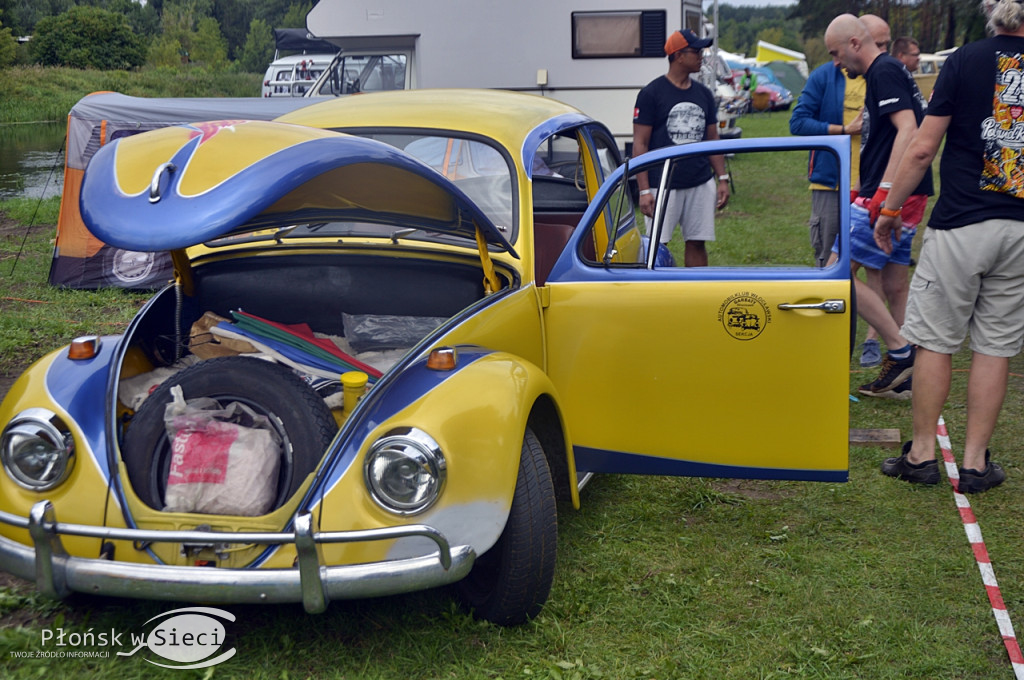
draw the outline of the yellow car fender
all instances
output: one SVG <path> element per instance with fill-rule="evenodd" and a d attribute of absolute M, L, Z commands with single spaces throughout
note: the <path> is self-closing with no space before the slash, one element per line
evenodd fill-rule
<path fill-rule="evenodd" d="M 0 423 L 7 424 L 28 409 L 46 409 L 56 416 L 64 429 L 72 435 L 74 446 L 74 459 L 68 476 L 60 485 L 45 491 L 33 491 L 16 484 L 8 474 L 0 472 L 0 510 L 26 518 L 35 503 L 46 499 L 52 503 L 58 521 L 103 526 L 105 511 L 119 512 L 117 508 L 108 509 L 108 482 L 100 456 L 106 453 L 97 437 L 102 437 L 102 418 L 93 418 L 89 421 L 99 427 L 95 432 L 85 433 L 74 415 L 94 410 L 102 405 L 108 365 L 103 359 L 109 354 L 114 343 L 109 341 L 100 356 L 90 362 L 80 363 L 67 359 L 67 347 L 54 351 L 35 362 L 14 383 L 0 406 Z M 62 538 L 65 548 L 72 554 L 99 556 L 100 539 L 72 536 Z M 0 535 L 31 546 L 27 530 L 0 523 Z M 76 400 L 69 395 L 79 395 Z"/>
<path fill-rule="evenodd" d="M 441 531 L 453 545 L 471 545 L 479 556 L 495 544 L 503 531 L 514 495 L 524 434 L 537 403 L 558 403 L 555 388 L 544 372 L 531 362 L 501 351 L 482 355 L 375 427 L 361 444 L 359 454 L 313 512 L 321 516 L 321 531 L 366 529 L 422 523 Z M 373 443 L 396 429 L 413 427 L 423 431 L 436 441 L 445 457 L 446 479 L 438 500 L 426 510 L 416 515 L 400 515 L 379 505 L 368 491 L 364 475 L 366 455 Z M 323 549 L 327 563 L 359 563 L 429 554 L 437 550 L 432 542 L 419 538 L 405 538 L 390 542 L 324 545 Z M 573 491 L 576 483 L 571 457 L 567 462 Z M 564 433 L 565 451 L 571 451 Z"/>

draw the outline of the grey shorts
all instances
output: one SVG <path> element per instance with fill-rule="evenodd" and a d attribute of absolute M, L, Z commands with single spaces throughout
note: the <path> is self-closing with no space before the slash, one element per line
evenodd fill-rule
<path fill-rule="evenodd" d="M 715 212 L 717 205 L 717 181 L 713 178 L 707 182 L 692 188 L 670 190 L 666 203 L 664 225 L 659 239 L 660 243 L 668 243 L 674 234 L 676 225 L 680 226 L 684 241 L 715 241 Z M 651 220 L 647 218 L 646 222 L 649 234 Z M 654 197 L 657 201 L 657 190 Z"/>
<path fill-rule="evenodd" d="M 839 232 L 840 223 L 839 202 L 839 191 L 814 189 L 811 193 L 811 208 L 812 212 L 809 222 L 811 247 L 814 249 L 817 266 L 823 267 L 831 255 L 833 245 Z"/>
<path fill-rule="evenodd" d="M 1024 221 L 1008 220 L 988 220 L 950 230 L 926 229 L 919 260 L 910 287 L 903 334 L 911 342 L 938 353 L 953 354 L 959 349 L 969 332 L 971 350 L 992 357 L 1012 357 L 1021 352 L 1024 339 Z"/>

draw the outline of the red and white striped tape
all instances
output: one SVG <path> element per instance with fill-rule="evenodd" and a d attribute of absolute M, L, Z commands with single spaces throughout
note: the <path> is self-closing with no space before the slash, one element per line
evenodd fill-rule
<path fill-rule="evenodd" d="M 937 426 L 937 438 L 942 454 L 948 478 L 953 488 L 955 501 L 964 525 L 965 531 L 978 565 L 998 627 L 1008 653 L 1017 680 L 1024 680 L 1024 659 L 1011 622 L 1008 611 L 1002 597 L 981 531 L 967 497 L 959 492 L 959 476 L 958 465 L 952 453 L 950 441 L 944 419 L 940 416 Z"/>

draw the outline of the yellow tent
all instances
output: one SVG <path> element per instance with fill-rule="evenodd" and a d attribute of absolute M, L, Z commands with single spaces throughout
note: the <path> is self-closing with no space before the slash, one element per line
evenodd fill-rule
<path fill-rule="evenodd" d="M 797 67 L 805 79 L 808 75 L 806 61 L 806 56 L 804 53 L 789 49 L 760 40 L 758 43 L 755 59 L 757 63 L 762 64 L 774 61 L 780 61 L 793 62 Z"/>

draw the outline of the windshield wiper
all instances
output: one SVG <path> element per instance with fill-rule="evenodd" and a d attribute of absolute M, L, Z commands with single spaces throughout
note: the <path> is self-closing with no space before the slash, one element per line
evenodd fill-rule
<path fill-rule="evenodd" d="M 420 228 L 404 228 L 402 229 L 398 229 L 390 234 L 390 238 L 393 244 L 398 244 L 398 239 L 405 238 L 421 230 Z"/>
<path fill-rule="evenodd" d="M 301 226 L 310 232 L 316 232 L 324 227 L 329 223 L 325 222 L 310 224 L 294 224 L 278 229 L 274 234 L 273 238 L 276 243 L 281 244 L 284 237 L 291 236 L 295 229 Z"/>

